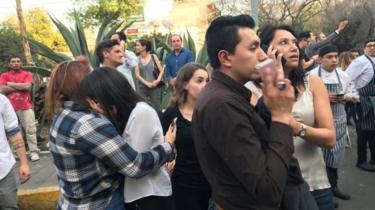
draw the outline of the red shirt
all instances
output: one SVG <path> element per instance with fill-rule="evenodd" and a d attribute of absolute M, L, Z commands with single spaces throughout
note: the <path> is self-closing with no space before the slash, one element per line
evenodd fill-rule
<path fill-rule="evenodd" d="M 33 106 L 31 95 L 29 91 L 15 91 L 6 95 L 10 101 L 15 111 L 22 110 L 31 109 Z M 30 72 L 23 70 L 16 71 L 12 70 L 8 70 L 0 75 L 0 84 L 6 85 L 8 83 L 6 82 L 23 83 L 32 83 L 33 81 L 33 76 Z"/>

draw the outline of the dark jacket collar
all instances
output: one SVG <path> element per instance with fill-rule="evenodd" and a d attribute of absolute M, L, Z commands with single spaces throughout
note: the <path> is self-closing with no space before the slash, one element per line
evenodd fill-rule
<path fill-rule="evenodd" d="M 250 91 L 242 84 L 236 81 L 219 70 L 215 69 L 212 73 L 212 79 L 226 86 L 228 89 L 236 94 L 240 95 L 241 97 L 245 98 L 245 100 L 249 101 L 251 97 L 251 91 Z"/>

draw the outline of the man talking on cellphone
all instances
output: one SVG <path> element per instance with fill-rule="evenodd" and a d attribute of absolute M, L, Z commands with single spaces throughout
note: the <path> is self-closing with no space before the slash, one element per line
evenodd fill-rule
<path fill-rule="evenodd" d="M 259 79 L 261 75 L 255 66 L 268 58 L 260 46 L 260 41 L 254 30 L 254 21 L 249 15 L 240 15 L 238 16 L 222 16 L 214 20 L 210 25 L 206 33 L 207 48 L 210 64 L 214 68 L 212 79 L 198 97 L 193 115 L 192 125 L 195 147 L 201 167 L 212 188 L 214 201 L 218 209 L 232 210 L 267 209 L 279 209 L 280 204 L 287 178 L 288 166 L 292 158 L 293 148 L 293 133 L 289 125 L 291 117 L 291 112 L 294 101 L 294 92 L 289 80 L 285 79 L 281 69 L 272 69 L 278 71 L 274 78 L 270 68 L 264 69 L 262 90 L 265 103 L 272 115 L 272 120 L 269 129 L 249 102 L 251 94 L 244 86 L 246 82 Z M 285 84 L 284 87 L 278 87 L 277 83 Z"/>

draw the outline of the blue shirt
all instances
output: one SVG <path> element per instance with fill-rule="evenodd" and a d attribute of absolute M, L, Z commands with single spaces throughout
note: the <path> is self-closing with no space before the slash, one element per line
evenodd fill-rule
<path fill-rule="evenodd" d="M 194 57 L 191 51 L 188 50 L 184 48 L 181 48 L 180 52 L 176 57 L 175 51 L 173 51 L 170 53 L 168 55 L 165 62 L 166 66 L 166 76 L 168 80 L 173 78 L 176 77 L 181 67 L 187 63 L 192 62 L 194 62 Z"/>

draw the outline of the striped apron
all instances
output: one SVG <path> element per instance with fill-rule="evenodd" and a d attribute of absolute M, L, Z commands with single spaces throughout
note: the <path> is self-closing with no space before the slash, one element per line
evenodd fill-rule
<path fill-rule="evenodd" d="M 360 102 L 362 111 L 361 124 L 361 130 L 375 130 L 375 78 L 375 65 L 371 58 L 366 55 L 365 55 L 367 59 L 371 62 L 374 72 L 374 75 L 372 79 L 366 86 L 359 89 L 358 90 L 360 97 Z"/>
<path fill-rule="evenodd" d="M 347 128 L 347 124 L 345 108 L 345 103 L 341 102 L 330 103 L 333 116 L 336 133 L 336 143 L 333 148 L 329 149 L 322 148 L 324 158 L 326 165 L 331 168 L 337 168 L 343 163 L 345 150 L 348 141 Z M 326 88 L 329 93 L 343 93 L 343 88 L 341 80 L 336 69 L 335 68 L 335 72 L 339 83 L 335 84 L 325 84 Z M 321 78 L 321 67 L 319 67 L 318 73 Z"/>

